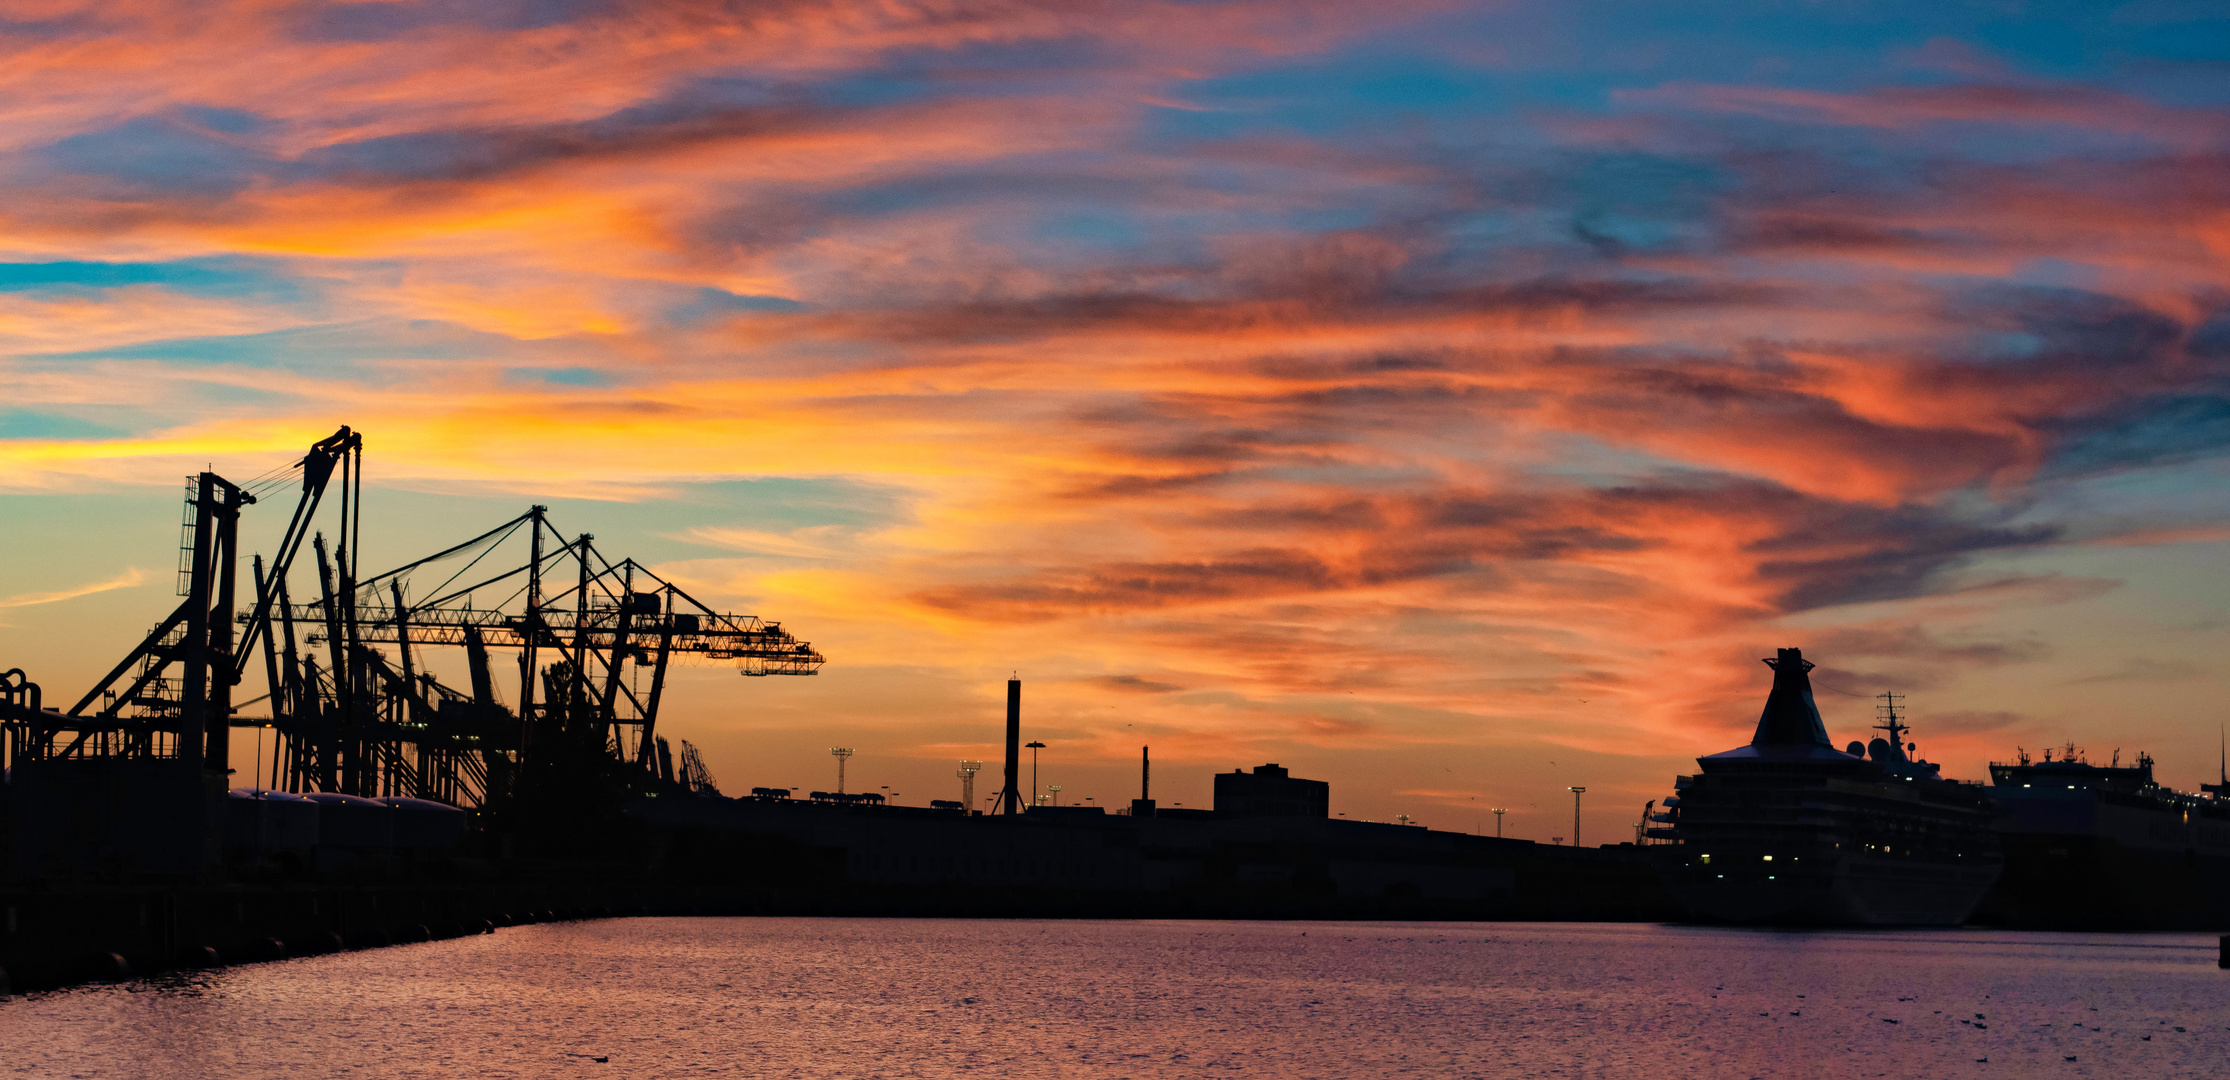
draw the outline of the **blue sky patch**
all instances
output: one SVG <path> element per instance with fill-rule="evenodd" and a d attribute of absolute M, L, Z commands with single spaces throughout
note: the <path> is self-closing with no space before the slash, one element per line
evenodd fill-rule
<path fill-rule="evenodd" d="M 131 434 L 130 430 L 71 416 L 22 410 L 0 410 L 0 439 L 45 440 L 94 440 L 120 438 Z"/>

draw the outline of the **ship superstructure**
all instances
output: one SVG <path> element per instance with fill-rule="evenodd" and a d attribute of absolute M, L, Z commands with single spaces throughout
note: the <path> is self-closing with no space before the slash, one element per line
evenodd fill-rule
<path fill-rule="evenodd" d="M 1661 849 L 1666 886 L 1701 920 L 1725 922 L 1795 924 L 1954 925 L 1967 920 L 2000 874 L 2001 856 L 1984 787 L 1942 779 L 1939 766 L 1919 759 L 1891 695 L 1874 740 L 1838 751 L 1829 740 L 1807 675 L 1814 665 L 1792 647 L 1765 661 L 1774 671 L 1773 685 L 1750 744 L 1698 759 L 1700 774 L 1680 777 L 1649 835 L 1677 846 Z"/>

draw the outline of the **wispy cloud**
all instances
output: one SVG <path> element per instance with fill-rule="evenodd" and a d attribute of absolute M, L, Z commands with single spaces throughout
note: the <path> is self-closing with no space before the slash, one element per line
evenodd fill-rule
<path fill-rule="evenodd" d="M 704 526 L 690 529 L 684 535 L 688 540 L 750 554 L 802 559 L 827 560 L 858 554 L 860 547 L 857 530 L 836 526 L 814 526 L 781 533 L 737 527 Z"/>
<path fill-rule="evenodd" d="M 146 575 L 137 568 L 129 568 L 123 573 L 113 578 L 54 591 L 20 594 L 0 599 L 0 609 L 28 607 L 53 603 L 113 590 L 136 587 L 144 583 Z"/>

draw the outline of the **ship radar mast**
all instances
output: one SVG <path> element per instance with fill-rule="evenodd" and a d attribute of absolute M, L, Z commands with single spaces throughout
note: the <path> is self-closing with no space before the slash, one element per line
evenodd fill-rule
<path fill-rule="evenodd" d="M 2230 738 L 2226 738 L 2218 726 L 2218 766 L 2220 779 L 2217 784 L 2211 785 L 2201 784 L 2201 790 L 2219 800 L 2230 799 Z"/>
<path fill-rule="evenodd" d="M 1885 703 L 1876 706 L 1879 722 L 1873 729 L 1885 731 L 1887 740 L 1893 748 L 1900 751 L 1904 749 L 1906 735 L 1911 729 L 1902 723 L 1897 702 L 1903 696 L 1890 692 L 1885 692 L 1877 696 Z"/>

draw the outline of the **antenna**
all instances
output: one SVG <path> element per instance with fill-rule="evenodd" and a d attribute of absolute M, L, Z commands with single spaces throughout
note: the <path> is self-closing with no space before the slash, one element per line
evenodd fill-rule
<path fill-rule="evenodd" d="M 1874 729 L 1885 731 L 1892 746 L 1901 750 L 1903 746 L 1904 736 L 1910 729 L 1903 724 L 1899 711 L 1898 700 L 1905 696 L 1891 692 L 1885 692 L 1877 696 L 1885 703 L 1876 706 L 1879 722 Z"/>
<path fill-rule="evenodd" d="M 839 768 L 837 790 L 837 794 L 843 794 L 845 790 L 845 768 L 848 758 L 857 751 L 853 748 L 837 747 L 839 748 L 831 748 L 831 753 L 838 761 Z"/>

